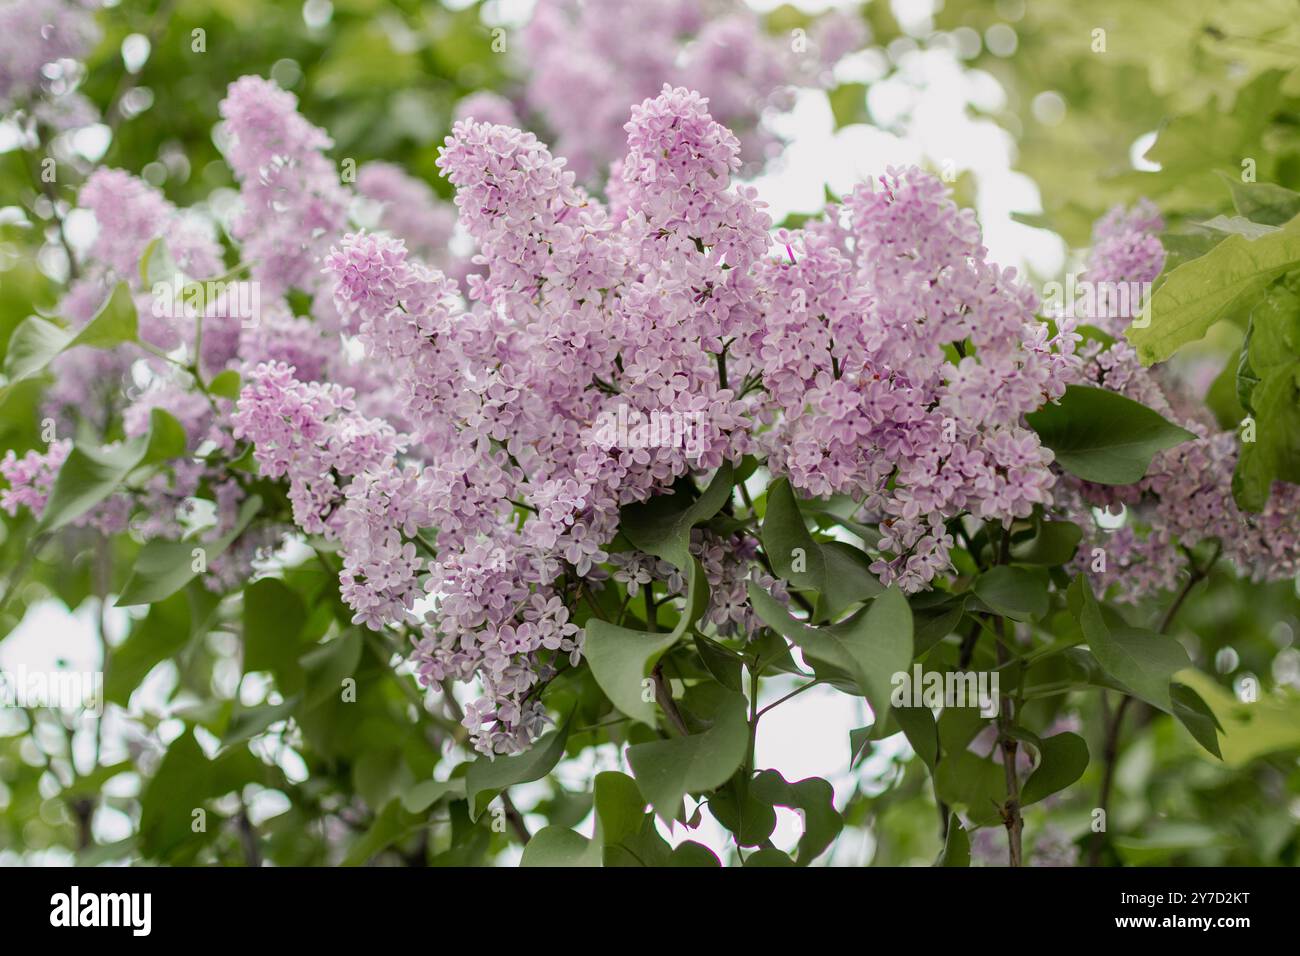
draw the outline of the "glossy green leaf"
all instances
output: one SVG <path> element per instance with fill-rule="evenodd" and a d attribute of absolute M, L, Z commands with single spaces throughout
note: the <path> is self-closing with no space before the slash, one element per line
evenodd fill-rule
<path fill-rule="evenodd" d="M 1048 586 L 1049 582 L 1046 571 L 1040 568 L 1028 568 L 1003 565 L 992 568 L 977 578 L 974 585 L 974 593 L 995 613 L 1019 621 L 1038 620 L 1046 614 L 1049 606 Z"/>
<path fill-rule="evenodd" d="M 834 791 L 831 785 L 821 778 L 811 777 L 791 783 L 775 770 L 764 770 L 755 776 L 749 785 L 756 798 L 772 805 L 799 810 L 804 828 L 798 843 L 796 863 L 802 866 L 808 865 L 826 850 L 843 828 L 843 822 L 833 803 Z"/>
<path fill-rule="evenodd" d="M 1059 465 L 1068 472 L 1086 480 L 1104 484 L 1132 484 L 1144 476 L 1155 454 L 1195 437 L 1190 432 L 1168 421 L 1152 410 L 1115 392 L 1093 387 L 1071 385 L 1058 404 L 1051 404 L 1025 417 L 1046 447 L 1052 450 Z"/>
<path fill-rule="evenodd" d="M 481 756 L 471 764 L 465 778 L 465 786 L 471 820 L 477 820 L 489 803 L 502 791 L 513 785 L 538 780 L 550 773 L 563 756 L 569 730 L 569 722 L 566 723 L 534 744 L 530 749 L 519 754 L 492 758 Z"/>

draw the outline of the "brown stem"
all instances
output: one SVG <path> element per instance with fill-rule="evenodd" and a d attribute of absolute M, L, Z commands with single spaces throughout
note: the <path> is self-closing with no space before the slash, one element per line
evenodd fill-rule
<path fill-rule="evenodd" d="M 998 719 L 999 743 L 1002 749 L 1004 773 L 1008 797 L 1002 809 L 1002 818 L 1008 834 L 1009 864 L 1012 868 L 1023 866 L 1023 847 L 1022 843 L 1023 823 L 1020 804 L 1020 789 L 1016 766 L 1018 742 L 1011 732 L 1014 721 L 1013 703 L 1009 695 L 1002 695 Z M 999 668 L 1007 663 L 1007 652 L 1001 641 L 996 646 Z"/>
<path fill-rule="evenodd" d="M 514 804 L 507 791 L 502 791 L 501 798 L 507 820 L 522 844 L 526 845 L 530 841 L 531 837 L 523 817 Z"/>

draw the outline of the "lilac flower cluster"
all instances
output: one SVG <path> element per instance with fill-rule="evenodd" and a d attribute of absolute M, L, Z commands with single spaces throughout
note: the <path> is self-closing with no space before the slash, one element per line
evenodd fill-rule
<path fill-rule="evenodd" d="M 781 417 L 762 439 L 771 469 L 811 495 L 847 494 L 862 502 L 863 517 L 879 523 L 884 536 L 873 572 L 914 592 L 947 568 L 953 540 L 944 527 L 949 517 L 965 512 L 1006 523 L 1051 500 L 1050 454 L 1023 424 L 1022 415 L 1061 395 L 1076 365 L 1073 328 L 1065 322 L 1053 337 L 1036 317 L 1032 292 L 1016 282 L 1015 273 L 987 262 L 972 213 L 958 211 L 936 179 L 913 171 L 890 171 L 875 190 L 861 185 L 823 222 L 777 239 L 787 256 L 764 263 L 762 284 L 772 293 L 755 357 Z"/>
<path fill-rule="evenodd" d="M 240 186 L 243 208 L 233 227 L 234 237 L 240 241 L 254 278 L 263 283 L 265 294 L 278 295 L 293 287 L 312 292 L 319 283 L 319 258 L 347 224 L 348 198 L 337 171 L 323 152 L 333 144 L 326 134 L 303 118 L 296 110 L 296 96 L 259 77 L 246 76 L 233 83 L 219 109 L 224 120 L 225 155 Z"/>
<path fill-rule="evenodd" d="M 465 717 L 477 747 L 490 754 L 524 749 L 540 729 L 539 685 L 582 652 L 583 634 L 568 617 L 577 596 L 605 588 L 611 572 L 633 590 L 656 580 L 668 598 L 686 592 L 682 570 L 635 551 L 609 552 L 621 508 L 754 452 L 810 494 L 853 493 L 890 529 L 877 570 L 915 590 L 949 567 L 943 522 L 967 510 L 1007 522 L 1049 499 L 1049 457 L 1020 422 L 1023 413 L 1060 394 L 1075 363 L 1068 331 L 1050 340 L 1013 275 L 986 263 L 974 220 L 958 213 L 937 181 L 916 171 L 890 174 L 878 194 L 863 188 L 833 218 L 771 244 L 771 223 L 753 189 L 735 183 L 742 147 L 695 92 L 668 87 L 633 109 L 609 208 L 589 194 L 533 134 L 469 119 L 457 123 L 438 160 L 455 189 L 461 225 L 479 250 L 463 298 L 456 282 L 419 259 L 400 237 L 359 231 L 340 240 L 323 262 L 341 325 L 392 378 L 391 429 L 359 410 L 350 391 L 309 381 L 285 365 L 262 364 L 247 376 L 235 418 L 238 436 L 252 440 L 264 475 L 288 477 L 299 526 L 337 538 L 345 563 L 342 590 L 359 624 L 418 628 L 415 663 L 425 683 L 477 680 L 483 692 Z M 712 590 L 705 621 L 720 634 L 752 634 L 758 625 L 745 597 L 750 581 L 784 596 L 784 586 L 762 570 L 752 532 L 722 537 L 697 529 L 690 542 Z M 619 408 L 687 413 L 700 425 L 688 446 L 623 447 L 600 437 L 598 423 Z M 951 361 L 945 347 L 970 347 L 966 360 Z M 433 606 L 417 619 L 414 607 L 427 595 Z"/>

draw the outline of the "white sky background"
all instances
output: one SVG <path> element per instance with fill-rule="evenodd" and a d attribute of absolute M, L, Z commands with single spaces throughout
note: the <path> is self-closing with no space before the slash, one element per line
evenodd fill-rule
<path fill-rule="evenodd" d="M 992 260 L 1040 277 L 1055 277 L 1066 265 L 1066 248 L 1055 234 L 1013 223 L 1010 213 L 1040 211 L 1038 188 L 1030 179 L 1013 171 L 1014 143 L 992 120 L 972 118 L 969 107 L 995 111 L 1003 104 L 1003 90 L 989 74 L 966 68 L 952 49 L 922 50 L 906 39 L 890 47 L 897 71 L 881 81 L 887 65 L 878 52 L 857 53 L 837 69 L 838 82 L 868 82 L 870 114 L 886 123 L 902 122 L 907 132 L 903 138 L 860 124 L 836 131 L 825 93 L 805 90 L 790 113 L 776 119 L 776 128 L 791 145 L 755 184 L 777 223 L 791 212 L 811 212 L 822 206 L 824 184 L 837 194 L 848 193 L 856 183 L 878 176 L 890 165 L 916 163 L 939 169 L 949 161 L 958 173 L 969 170 L 978 182 L 978 212 Z M 756 762 L 760 768 L 776 768 L 790 781 L 816 775 L 832 782 L 840 808 L 858 782 L 878 778 L 892 754 L 906 749 L 901 736 L 883 745 L 858 771 L 849 773 L 849 730 L 871 722 L 864 702 L 821 686 L 772 710 L 761 719 Z M 34 606 L 24 621 L 0 645 L 0 670 L 99 669 L 92 602 L 71 615 L 53 601 Z M 164 662 L 132 699 L 132 712 L 167 712 L 165 698 L 176 680 L 174 666 Z M 608 747 L 557 769 L 557 776 L 573 787 L 584 787 L 592 768 L 629 770 L 613 747 Z M 870 860 L 870 836 L 847 831 L 821 862 L 862 863 Z M 914 35 L 924 37 L 929 31 L 929 0 L 894 0 L 895 14 Z M 692 832 L 677 824 L 670 839 L 703 841 L 725 858 L 728 834 L 706 814 L 703 826 Z M 130 824 L 115 811 L 101 809 L 96 818 L 96 837 L 103 843 L 123 838 Z M 492 18 L 505 24 L 522 24 L 531 8 L 530 0 L 498 0 Z M 784 850 L 794 847 L 801 829 L 793 811 L 781 810 L 774 842 Z M 105 760 L 124 758 L 121 725 L 110 709 Z M 269 796 L 250 805 L 254 822 L 285 809 L 282 796 Z M 762 703 L 770 703 L 796 685 L 791 677 L 766 682 Z M 526 808 L 547 791 L 545 783 L 515 788 L 517 802 Z M 110 632 L 115 643 L 126 633 L 126 611 L 111 611 Z M 855 4 L 805 0 L 795 5 L 813 12 Z M 181 731 L 180 720 L 163 724 L 157 742 L 166 743 Z M 67 856 L 49 852 L 28 858 L 33 862 L 72 862 Z M 1015 20 L 1018 0 L 1000 0 L 999 7 Z M 113 787 L 129 791 L 139 783 L 125 774 Z M 749 0 L 764 12 L 780 5 L 781 0 Z M 76 749 L 85 760 L 85 734 L 77 736 Z M 0 729 L 15 716 L 0 711 Z M 300 762 L 285 769 L 300 779 Z M 546 822 L 536 816 L 528 821 L 534 830 Z M 14 860 L 12 854 L 0 852 L 0 864 Z M 578 831 L 591 834 L 590 817 Z M 1005 32 L 994 41 L 1008 46 Z"/>

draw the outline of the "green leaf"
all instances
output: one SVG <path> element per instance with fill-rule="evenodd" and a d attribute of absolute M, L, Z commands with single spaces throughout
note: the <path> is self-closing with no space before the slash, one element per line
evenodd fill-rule
<path fill-rule="evenodd" d="M 1241 451 L 1232 482 L 1234 498 L 1241 508 L 1248 511 L 1262 511 L 1267 504 L 1273 483 L 1278 480 L 1296 482 L 1300 480 L 1300 359 L 1285 367 L 1271 370 L 1253 389 L 1249 398 L 1255 414 L 1255 441 L 1241 441 Z"/>
<path fill-rule="evenodd" d="M 232 369 L 227 369 L 217 374 L 208 384 L 207 389 L 212 395 L 233 400 L 238 398 L 241 387 L 241 378 L 238 372 Z"/>
<path fill-rule="evenodd" d="M 622 713 L 651 726 L 655 724 L 656 706 L 653 700 L 645 700 L 643 683 L 664 652 L 676 642 L 678 635 L 674 633 L 655 633 L 631 630 L 599 619 L 592 619 L 587 622 L 584 655 L 601 690 Z"/>
<path fill-rule="evenodd" d="M 1045 566 L 1065 565 L 1073 559 L 1077 551 L 1082 532 L 1078 525 L 1068 521 L 1055 520 L 1038 523 L 1033 538 L 1011 544 L 1011 559 L 1017 563 Z"/>
<path fill-rule="evenodd" d="M 1230 768 L 1240 768 L 1267 754 L 1300 750 L 1300 696 L 1280 690 L 1260 695 L 1259 699 L 1249 703 L 1243 701 L 1221 686 L 1210 676 L 1193 669 L 1187 669 L 1178 675 L 1179 682 L 1194 691 L 1209 708 L 1221 730 L 1222 738 L 1219 742 L 1223 762 Z"/>
<path fill-rule="evenodd" d="M 620 772 L 608 771 L 598 775 L 595 782 L 593 803 L 596 819 L 595 839 L 601 847 L 601 861 L 603 866 L 659 866 L 668 865 L 672 850 L 656 829 L 653 817 L 646 812 L 646 800 L 634 779 Z"/>
<path fill-rule="evenodd" d="M 598 618 L 587 620 L 584 652 L 598 685 L 621 712 L 653 727 L 656 713 L 653 700 L 646 701 L 643 682 L 662 654 L 684 635 L 705 610 L 708 598 L 708 585 L 701 563 L 689 553 L 691 527 L 715 516 L 732 493 L 733 473 L 730 463 L 724 462 L 703 494 L 697 498 L 685 487 L 672 495 L 659 495 L 644 503 L 627 506 L 621 511 L 621 531 L 636 548 L 670 562 L 687 573 L 687 590 L 683 612 L 670 633 L 636 631 Z"/>
<path fill-rule="evenodd" d="M 1001 565 L 992 568 L 978 577 L 974 584 L 974 592 L 991 610 L 1000 615 L 1019 621 L 1037 620 L 1046 615 L 1049 607 L 1048 585 L 1049 581 L 1047 573 L 1043 568 L 1026 568 Z"/>
<path fill-rule="evenodd" d="M 211 819 L 215 812 L 206 805 L 208 801 L 259 780 L 262 775 L 262 764 L 246 748 L 232 749 L 209 761 L 191 732 L 187 730 L 172 742 L 153 776 L 145 786 L 141 798 L 140 847 L 146 857 L 176 864 L 190 863 L 206 843 L 221 831 L 221 819 Z M 195 813 L 200 810 L 208 815 L 203 829 L 195 829 Z"/>
<path fill-rule="evenodd" d="M 937 724 L 933 714 L 929 708 L 923 707 L 899 707 L 892 710 L 891 715 L 903 732 L 908 743 L 933 774 L 940 757 L 940 744 Z"/>
<path fill-rule="evenodd" d="M 665 822 L 678 818 L 685 793 L 710 791 L 723 785 L 740 766 L 744 759 L 748 741 L 746 701 L 743 695 L 726 691 L 713 717 L 713 724 L 703 733 L 633 745 L 627 749 L 626 755 L 641 793 Z"/>
<path fill-rule="evenodd" d="M 1277 231 L 1279 227 L 1255 222 L 1241 216 L 1235 216 L 1231 217 L 1220 215 L 1196 224 L 1202 227 L 1231 235 L 1238 235 L 1250 240 L 1253 240 Z"/>
<path fill-rule="evenodd" d="M 564 827 L 548 826 L 534 834 L 524 849 L 520 863 L 521 867 L 569 867 L 596 866 L 600 864 L 599 847 L 594 841 Z"/>
<path fill-rule="evenodd" d="M 1239 176 L 1231 176 L 1221 172 L 1219 174 L 1229 187 L 1235 209 L 1242 216 L 1255 222 L 1279 226 L 1300 215 L 1300 193 L 1272 183 L 1262 182 L 1243 183 Z"/>
<path fill-rule="evenodd" d="M 304 672 L 306 690 L 304 700 L 304 708 L 312 708 L 330 698 L 338 699 L 343 692 L 343 680 L 353 677 L 360 662 L 362 649 L 362 641 L 359 633 L 354 629 L 350 629 L 334 639 L 324 643 L 313 646 L 300 656 L 300 662 Z"/>
<path fill-rule="evenodd" d="M 152 606 L 144 619 L 135 623 L 125 641 L 112 651 L 111 664 L 105 676 L 105 699 L 123 707 L 127 706 L 131 695 L 152 669 L 163 660 L 176 656 L 190 642 L 190 607 L 185 595 L 177 594 Z"/>
<path fill-rule="evenodd" d="M 454 778 L 446 781 L 424 780 L 413 784 L 406 789 L 401 796 L 401 804 L 407 812 L 415 814 L 423 813 L 447 796 L 465 800 L 465 780 L 461 778 Z"/>
<path fill-rule="evenodd" d="M 1080 587 L 1083 600 L 1078 619 L 1093 655 L 1106 673 L 1136 696 L 1165 712 L 1172 713 L 1170 683 L 1174 674 L 1189 667 L 1191 663 L 1186 651 L 1176 639 L 1147 630 L 1124 625 L 1111 626 L 1105 619 L 1085 580 Z"/>
<path fill-rule="evenodd" d="M 551 826 L 539 831 L 524 849 L 521 866 L 619 866 L 714 865 L 707 862 L 697 849 L 672 850 L 655 829 L 653 818 L 646 811 L 646 802 L 634 780 L 619 771 L 605 771 L 595 777 L 593 804 L 595 819 L 594 837 L 589 839 L 565 828 Z"/>
<path fill-rule="evenodd" d="M 265 704 L 247 708 L 236 705 L 221 741 L 223 747 L 248 740 L 266 731 L 270 726 L 289 719 L 300 702 L 300 697 L 296 695 L 276 704 Z"/>
<path fill-rule="evenodd" d="M 246 586 L 243 597 L 243 666 L 245 672 L 267 671 L 272 673 L 282 693 L 294 693 L 302 688 L 303 678 L 299 658 L 303 650 L 300 636 L 307 619 L 306 608 L 298 593 L 277 578 L 265 578 Z"/>
<path fill-rule="evenodd" d="M 952 808 L 963 807 L 973 823 L 980 826 L 1000 820 L 1000 810 L 1007 798 L 1006 781 L 1004 767 L 965 749 L 946 754 L 939 763 L 934 777 L 935 790 L 939 797 Z"/>
<path fill-rule="evenodd" d="M 725 504 L 733 490 L 733 471 L 729 462 L 724 462 L 705 491 L 697 498 L 683 490 L 671 495 L 654 496 L 646 502 L 627 506 L 621 510 L 620 530 L 636 548 L 674 564 L 680 570 L 687 571 L 692 562 L 689 550 L 689 534 L 692 527 L 713 517 Z"/>
<path fill-rule="evenodd" d="M 215 540 L 205 541 L 198 537 L 180 541 L 152 540 L 146 543 L 137 557 L 130 576 L 115 603 L 118 607 L 152 603 L 174 594 L 200 573 L 196 568 L 198 557 L 193 552 L 201 549 L 205 567 L 222 554 L 243 532 L 261 508 L 260 496 L 254 495 L 244 501 L 234 526 Z"/>
<path fill-rule="evenodd" d="M 1197 692 L 1184 684 L 1176 683 L 1171 689 L 1174 716 L 1179 720 L 1198 743 L 1217 758 L 1224 759 L 1219 743 L 1218 736 L 1222 729 L 1215 714 Z"/>
<path fill-rule="evenodd" d="M 773 847 L 765 847 L 756 851 L 746 858 L 744 863 L 744 867 L 792 867 L 796 866 L 793 860 L 785 853 Z"/>
<path fill-rule="evenodd" d="M 109 349 L 126 342 L 138 341 L 137 312 L 130 291 L 124 283 L 119 283 L 92 319 L 78 331 L 73 333 L 45 319 L 32 316 L 20 323 L 11 336 L 5 357 L 4 368 L 9 386 L 39 373 L 58 355 L 73 347 L 84 346 L 100 349 Z"/>
<path fill-rule="evenodd" d="M 1027 806 L 1064 789 L 1078 780 L 1087 767 L 1089 760 L 1088 748 L 1083 738 L 1073 733 L 1065 732 L 1041 740 L 1038 745 L 1040 756 L 1040 763 L 1026 782 L 1021 792 L 1021 806 Z"/>
<path fill-rule="evenodd" d="M 1117 393 L 1096 387 L 1068 386 L 1059 404 L 1050 404 L 1026 417 L 1027 422 L 1038 434 L 1043 444 L 1054 452 L 1058 464 L 1068 472 L 1089 481 L 1105 484 L 1132 484 L 1144 476 L 1154 455 L 1194 437 L 1190 432 L 1169 422 L 1154 411 Z"/>
<path fill-rule="evenodd" d="M 538 780 L 550 773 L 563 756 L 570 724 L 567 719 L 563 725 L 537 742 L 529 750 L 516 755 L 491 758 L 482 756 L 471 763 L 465 777 L 465 790 L 469 805 L 470 819 L 476 821 L 491 801 L 501 792 L 511 786 Z"/>
<path fill-rule="evenodd" d="M 420 828 L 426 825 L 424 821 L 408 813 L 397 800 L 392 800 L 381 809 L 368 829 L 350 847 L 342 862 L 345 867 L 361 866 L 391 845 L 400 841 Z"/>
<path fill-rule="evenodd" d="M 805 867 L 827 849 L 843 828 L 843 820 L 833 805 L 834 791 L 829 782 L 813 776 L 793 783 L 788 782 L 776 770 L 765 770 L 756 775 L 750 784 L 750 790 L 756 798 L 774 806 L 786 807 L 800 811 L 804 829 L 798 843 L 797 864 Z"/>
<path fill-rule="evenodd" d="M 139 274 L 142 287 L 151 291 L 156 284 L 172 284 L 180 271 L 171 254 L 166 240 L 161 236 L 150 241 L 141 257 L 139 265 Z"/>
<path fill-rule="evenodd" d="M 1182 346 L 1201 338 L 1215 322 L 1236 317 L 1258 300 L 1270 282 L 1285 273 L 1300 266 L 1300 217 L 1292 219 L 1278 230 L 1253 240 L 1233 234 L 1202 256 L 1179 266 L 1171 272 L 1152 297 L 1150 323 L 1144 327 L 1131 326 L 1126 333 L 1144 363 L 1149 365 L 1169 358 Z"/>
<path fill-rule="evenodd" d="M 809 626 L 791 617 L 786 609 L 764 590 L 751 583 L 748 588 L 751 604 L 762 621 L 800 647 L 816 670 L 820 661 L 849 676 L 856 691 L 867 699 L 879 725 L 889 710 L 894 674 L 906 671 L 913 657 L 912 614 L 906 600 L 897 588 L 892 586 L 872 601 L 871 605 L 842 622 L 819 628 Z"/>

